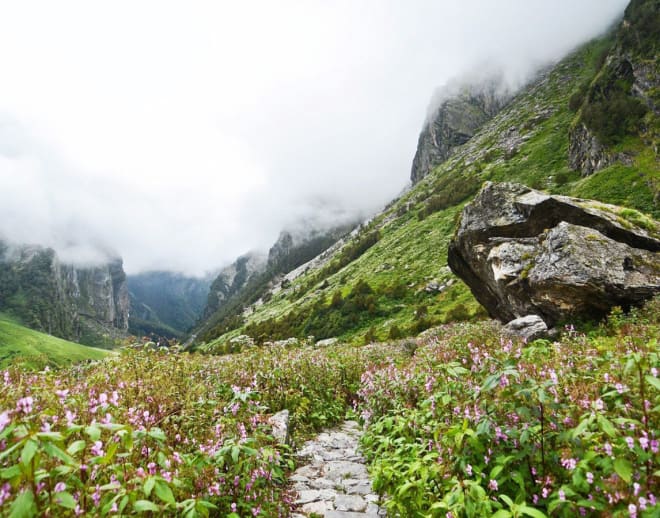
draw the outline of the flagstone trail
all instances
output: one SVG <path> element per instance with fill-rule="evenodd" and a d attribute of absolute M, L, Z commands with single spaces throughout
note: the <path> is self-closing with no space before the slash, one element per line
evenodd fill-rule
<path fill-rule="evenodd" d="M 339 428 L 320 433 L 315 439 L 306 442 L 296 455 L 308 461 L 300 467 L 289 477 L 297 494 L 296 503 L 297 509 L 292 518 L 303 518 L 313 513 L 326 518 L 374 518 L 386 516 L 385 511 L 378 506 L 378 496 L 373 492 L 364 459 L 358 451 L 358 443 L 362 432 L 356 421 L 345 421 Z"/>

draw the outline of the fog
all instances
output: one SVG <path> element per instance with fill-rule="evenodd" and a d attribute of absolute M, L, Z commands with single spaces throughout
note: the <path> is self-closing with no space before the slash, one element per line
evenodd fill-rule
<path fill-rule="evenodd" d="M 398 0 L 191 2 L 148 1 L 3 2 L 0 11 L 0 236 L 11 241 L 54 246 L 68 261 L 98 261 L 110 250 L 122 256 L 128 273 L 164 268 L 198 275 L 227 263 L 248 250 L 268 248 L 281 230 L 310 220 L 316 225 L 330 225 L 375 212 L 406 186 L 418 136 L 434 92 L 457 77 L 466 77 L 485 67 L 500 71 L 508 88 L 517 88 L 542 67 L 557 60 L 583 42 L 601 33 L 622 14 L 626 0 L 514 0 L 408 1 Z"/>

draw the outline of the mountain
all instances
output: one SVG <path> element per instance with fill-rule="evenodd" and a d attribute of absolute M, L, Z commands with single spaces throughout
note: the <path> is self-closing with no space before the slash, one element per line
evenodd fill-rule
<path fill-rule="evenodd" d="M 468 141 L 483 124 L 499 112 L 511 98 L 512 94 L 504 83 L 502 76 L 494 75 L 486 78 L 472 78 L 461 81 L 455 81 L 438 90 L 431 101 L 431 105 L 437 107 L 431 109 L 431 113 L 419 137 L 417 149 L 413 160 L 411 172 L 411 180 L 414 185 L 450 156 L 452 150 Z"/>
<path fill-rule="evenodd" d="M 121 258 L 111 258 L 105 264 L 92 266 L 78 266 L 63 263 L 53 249 L 30 245 L 11 245 L 0 241 L 0 310 L 16 317 L 26 326 L 69 340 L 73 340 L 88 345 L 111 347 L 119 340 L 125 336 L 128 329 L 129 301 L 126 279 Z"/>
<path fill-rule="evenodd" d="M 203 311 L 204 316 L 207 318 L 211 316 L 227 301 L 243 290 L 253 276 L 263 273 L 267 266 L 267 258 L 262 254 L 255 252 L 251 252 L 237 258 L 233 263 L 221 270 L 211 285 L 208 294 L 206 304 Z"/>
<path fill-rule="evenodd" d="M 229 266 L 222 270 L 211 286 L 203 319 L 194 334 L 206 339 L 242 324 L 247 306 L 264 304 L 266 298 L 270 297 L 271 290 L 276 290 L 289 283 L 291 279 L 286 276 L 304 265 L 330 248 L 350 232 L 355 223 L 341 224 L 333 228 L 320 228 L 313 223 L 302 222 L 294 228 L 282 231 L 277 240 L 269 250 L 267 256 L 254 252 L 242 256 Z"/>
<path fill-rule="evenodd" d="M 488 316 L 464 284 L 447 268 L 447 248 L 463 206 L 475 195 L 484 182 L 516 182 L 552 193 L 598 200 L 628 207 L 657 218 L 660 214 L 660 165 L 657 159 L 658 137 L 657 91 L 659 86 L 657 53 L 658 1 L 632 1 L 620 26 L 607 35 L 584 45 L 562 60 L 542 70 L 520 90 L 497 97 L 493 81 L 480 85 L 474 83 L 443 99 L 423 127 L 413 165 L 412 188 L 349 236 L 281 285 L 273 285 L 264 294 L 225 312 L 223 326 L 211 326 L 197 338 L 202 350 L 222 350 L 229 339 L 244 333 L 258 342 L 313 335 L 318 339 L 337 337 L 354 343 L 415 335 L 433 325 L 453 321 L 481 319 Z M 616 159 L 602 162 L 598 168 L 587 171 L 572 159 L 584 125 L 603 153 Z M 617 130 L 616 138 L 606 138 L 597 123 L 620 111 L 621 102 L 626 106 L 644 105 L 646 109 L 632 110 L 630 121 Z M 625 81 L 607 79 L 615 71 L 621 70 Z"/>
<path fill-rule="evenodd" d="M 84 360 L 98 360 L 103 358 L 109 353 L 103 350 L 78 344 L 24 327 L 8 316 L 0 313 L 0 368 L 22 362 L 24 366 L 41 369 L 46 366 L 61 366 Z"/>
<path fill-rule="evenodd" d="M 129 320 L 129 331 L 133 334 L 138 336 L 152 334 L 169 337 L 181 337 L 191 328 L 201 315 L 206 304 L 212 279 L 210 275 L 200 278 L 187 276 L 180 273 L 161 271 L 152 271 L 134 275 L 128 275 L 127 280 L 131 308 Z"/>

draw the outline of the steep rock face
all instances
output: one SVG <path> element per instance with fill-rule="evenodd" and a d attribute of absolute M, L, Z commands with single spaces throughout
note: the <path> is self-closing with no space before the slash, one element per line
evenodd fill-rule
<path fill-rule="evenodd" d="M 211 285 L 208 294 L 206 306 L 203 313 L 204 317 L 208 318 L 219 309 L 222 304 L 241 291 L 247 284 L 251 278 L 264 272 L 267 266 L 267 258 L 262 254 L 251 252 L 240 257 L 233 263 L 221 271 Z"/>
<path fill-rule="evenodd" d="M 466 83 L 459 85 L 451 85 L 439 91 L 433 104 L 438 105 L 427 121 L 419 137 L 418 144 L 411 171 L 411 182 L 416 183 L 427 175 L 434 167 L 443 162 L 449 157 L 452 150 L 468 141 L 483 124 L 497 114 L 510 99 L 511 95 L 507 92 L 499 78 L 491 78 L 471 83 Z"/>
<path fill-rule="evenodd" d="M 657 94 L 660 84 L 657 35 L 660 30 L 660 0 L 633 0 L 626 9 L 624 17 L 618 30 L 616 40 L 600 70 L 583 94 L 578 119 L 569 134 L 569 164 L 572 169 L 580 171 L 583 176 L 588 176 L 616 162 L 629 165 L 633 162 L 629 153 L 612 150 L 613 146 L 623 140 L 625 136 L 654 131 L 655 124 L 649 120 L 660 116 L 660 99 Z"/>
<path fill-rule="evenodd" d="M 125 275 L 121 259 L 115 258 L 102 265 L 85 267 L 62 263 L 53 250 L 36 246 L 10 246 L 4 243 L 0 248 L 0 309 L 16 314 L 26 325 L 61 337 L 92 345 L 111 345 L 114 340 L 124 335 L 128 328 L 129 298 Z"/>
<path fill-rule="evenodd" d="M 467 283 L 475 297 L 492 316 L 506 322 L 528 315 L 539 315 L 550 327 L 563 319 L 600 317 L 615 305 L 627 307 L 641 303 L 660 291 L 660 224 L 632 210 L 596 202 L 561 196 L 551 196 L 518 184 L 487 182 L 473 202 L 463 210 L 460 226 L 449 247 L 448 262 L 451 269 Z"/>

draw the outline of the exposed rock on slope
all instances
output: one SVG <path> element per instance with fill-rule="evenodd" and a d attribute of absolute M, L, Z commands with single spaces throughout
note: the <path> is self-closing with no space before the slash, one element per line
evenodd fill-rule
<path fill-rule="evenodd" d="M 456 85 L 450 85 L 438 91 L 432 104 L 439 105 L 433 111 L 420 134 L 416 153 L 412 163 L 411 182 L 416 183 L 428 174 L 433 168 L 447 159 L 453 149 L 467 142 L 483 124 L 499 112 L 511 97 L 503 85 L 500 77 Z"/>
<path fill-rule="evenodd" d="M 252 277 L 265 271 L 267 263 L 267 259 L 264 255 L 257 253 L 249 253 L 240 257 L 233 263 L 222 270 L 213 282 L 209 290 L 204 316 L 208 318 L 223 304 L 246 286 L 248 282 Z"/>
<path fill-rule="evenodd" d="M 28 326 L 63 338 L 75 340 L 90 345 L 112 345 L 114 339 L 123 336 L 128 328 L 129 306 L 129 296 L 121 259 L 115 257 L 103 265 L 86 267 L 63 264 L 53 250 L 36 246 L 9 246 L 0 242 L 0 309 L 15 314 Z"/>
<path fill-rule="evenodd" d="M 657 129 L 657 117 L 660 113 L 660 100 L 657 95 L 660 84 L 657 35 L 660 31 L 660 0 L 633 0 L 626 9 L 624 18 L 618 30 L 616 41 L 595 78 L 572 98 L 571 102 L 580 107 L 578 119 L 569 136 L 569 163 L 572 169 L 580 171 L 584 177 L 617 162 L 632 163 L 630 153 L 612 150 L 612 146 L 621 142 L 626 136 L 647 133 L 650 138 Z"/>
<path fill-rule="evenodd" d="M 626 307 L 640 303 L 660 291 L 660 224 L 633 210 L 581 199 L 548 195 L 519 184 L 487 182 L 473 202 L 465 207 L 459 227 L 449 247 L 448 262 L 451 269 L 467 283 L 475 297 L 492 316 L 506 322 L 528 315 L 538 315 L 549 325 L 572 318 L 601 316 L 615 305 Z"/>

